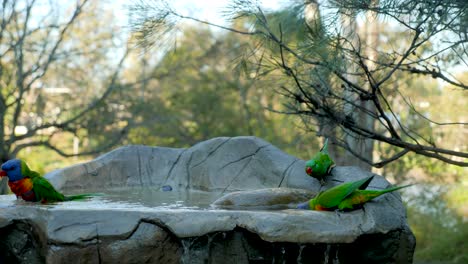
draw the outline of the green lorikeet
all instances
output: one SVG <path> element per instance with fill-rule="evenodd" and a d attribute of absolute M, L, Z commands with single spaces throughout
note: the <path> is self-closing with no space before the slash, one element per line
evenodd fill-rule
<path fill-rule="evenodd" d="M 324 145 L 320 151 L 310 160 L 306 162 L 306 165 L 305 170 L 307 174 L 313 177 L 319 179 L 323 184 L 323 177 L 327 174 L 329 174 L 334 165 L 334 161 L 331 158 L 328 153 L 328 139 L 326 139 Z"/>
<path fill-rule="evenodd" d="M 84 194 L 69 196 L 65 196 L 61 193 L 55 190 L 55 188 L 50 184 L 46 178 L 42 177 L 39 173 L 32 171 L 24 161 L 17 159 L 13 159 L 4 163 L 1 167 L 0 176 L 7 176 L 9 180 L 8 184 L 13 193 L 15 193 L 17 197 L 20 197 L 26 201 L 36 202 L 41 201 L 41 203 L 62 201 L 79 200 L 88 198 L 94 195 L 90 194 Z"/>
<path fill-rule="evenodd" d="M 315 197 L 309 201 L 298 205 L 298 209 L 306 209 L 324 211 L 329 211 L 338 209 L 341 210 L 351 210 L 383 194 L 410 186 L 410 185 L 401 186 L 388 188 L 384 190 L 365 190 L 374 176 L 371 176 L 363 179 L 351 182 L 347 182 L 336 186 L 321 192 Z"/>

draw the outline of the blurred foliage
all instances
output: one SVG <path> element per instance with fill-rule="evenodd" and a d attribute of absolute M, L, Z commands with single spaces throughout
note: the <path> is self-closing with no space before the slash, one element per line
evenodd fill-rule
<path fill-rule="evenodd" d="M 466 122 L 466 116 L 459 110 L 465 108 L 467 98 L 462 90 L 455 90 L 449 85 L 443 86 L 433 80 L 429 77 L 412 78 L 408 75 L 398 74 L 394 84 L 398 86 L 398 94 L 389 95 L 389 99 L 395 106 L 398 111 L 400 121 L 410 128 L 414 132 L 424 135 L 432 135 L 431 139 L 433 143 L 439 146 L 449 148 L 454 145 L 456 150 L 462 150 L 468 141 L 468 134 L 464 125 L 437 126 L 428 124 L 424 118 L 430 118 L 436 121 L 443 120 L 450 122 Z M 466 168 L 448 164 L 438 160 L 429 159 L 414 153 L 409 153 L 398 160 L 385 166 L 382 170 L 382 174 L 392 178 L 396 183 L 410 179 L 414 181 L 423 182 L 429 181 L 439 183 L 459 181 L 463 180 L 462 176 L 466 173 Z M 398 151 L 396 148 L 377 144 L 377 155 L 389 155 Z M 411 102 L 413 108 L 398 107 L 399 104 L 403 104 L 404 101 Z M 464 79 L 468 78 L 468 71 L 459 75 L 457 79 Z"/>
<path fill-rule="evenodd" d="M 408 133 L 400 133 L 403 138 L 411 141 L 411 137 L 417 139 L 423 144 L 434 144 L 440 147 L 460 151 L 464 150 L 468 141 L 468 132 L 465 125 L 460 124 L 454 125 L 439 125 L 428 122 L 428 118 L 436 122 L 457 123 L 465 123 L 467 117 L 463 111 L 467 100 L 466 91 L 443 82 L 427 75 L 416 75 L 403 71 L 398 71 L 388 80 L 388 89 L 383 89 L 386 98 L 397 116 L 392 121 L 396 125 L 398 121 L 407 128 Z M 389 178 L 394 182 L 399 182 L 411 180 L 415 182 L 432 182 L 439 183 L 461 181 L 462 177 L 466 172 L 466 168 L 448 164 L 439 160 L 431 159 L 413 153 L 409 153 L 377 171 Z M 382 21 L 379 27 L 380 43 L 380 49 L 387 49 L 394 46 L 406 46 L 410 40 L 401 36 L 405 33 L 399 31 L 395 26 Z M 391 146 L 375 142 L 374 159 L 391 156 L 402 150 Z M 420 47 L 419 53 L 415 53 L 410 56 L 413 60 L 416 60 L 434 48 L 430 41 Z M 468 71 L 459 71 L 454 78 L 463 83 L 468 83 Z M 440 62 L 445 60 L 440 58 L 432 58 Z M 389 58 L 382 56 L 380 60 L 384 61 Z M 424 137 L 430 138 L 426 143 Z"/>
<path fill-rule="evenodd" d="M 468 220 L 468 177 L 466 174 L 464 177 L 464 181 L 460 184 L 452 187 L 448 192 L 443 195 L 443 198 L 446 202 L 448 207 L 455 211 L 459 215 L 460 215 L 466 223 Z"/>
<path fill-rule="evenodd" d="M 26 148 L 19 153 L 17 158 L 25 160 L 28 164 L 30 168 L 38 172 L 43 175 L 51 171 L 85 161 L 90 159 L 90 157 L 78 157 L 66 158 L 49 149 L 45 147 L 29 147 L 31 148 Z M 57 145 L 64 151 L 72 152 L 73 135 L 69 134 L 62 134 L 58 140 L 56 139 L 58 141 Z"/>
<path fill-rule="evenodd" d="M 446 227 L 442 219 L 429 215 L 425 212 L 420 211 L 410 207 L 408 209 L 409 224 L 416 237 L 416 248 L 414 258 L 414 262 L 427 262 L 431 263 L 439 261 L 443 263 L 467 263 L 468 261 L 467 241 L 468 233 L 468 224 L 462 220 L 460 216 L 453 214 L 449 215 L 456 221 L 454 225 L 450 227 Z"/>
<path fill-rule="evenodd" d="M 4 161 L 15 157 L 36 147 L 47 147 L 63 156 L 72 156 L 87 153 L 100 153 L 109 150 L 109 146 L 120 140 L 125 126 L 120 105 L 106 98 L 118 88 L 114 81 L 120 70 L 119 57 L 123 62 L 126 52 L 125 40 L 123 44 L 120 40 L 127 37 L 123 34 L 115 34 L 119 29 L 114 12 L 109 12 L 104 2 L 86 0 L 59 4 L 58 1 L 15 1 L 9 0 L 3 2 L 2 8 L 3 18 L 0 33 L 2 41 L 0 56 L 0 159 Z M 70 151 L 74 140 L 68 140 L 70 135 L 82 141 L 80 153 Z M 3 192 L 3 184 L 0 191 Z"/>
<path fill-rule="evenodd" d="M 468 233 L 468 204 L 467 185 L 435 186 L 423 186 L 419 185 L 417 193 L 411 194 L 404 194 L 408 210 L 408 221 L 411 228 L 416 237 L 416 249 L 414 259 L 415 263 L 468 263 L 467 241 Z"/>
<path fill-rule="evenodd" d="M 91 147 L 106 139 L 113 130 L 104 127 L 115 125 L 114 120 L 134 123 L 123 144 L 139 144 L 175 147 L 188 147 L 200 141 L 220 136 L 254 135 L 269 141 L 283 150 L 305 160 L 320 148 L 320 141 L 315 135 L 302 129 L 303 124 L 298 117 L 274 113 L 269 109 L 281 109 L 287 103 L 284 98 L 276 93 L 279 87 L 287 82 L 279 73 L 269 72 L 268 78 L 260 78 L 263 73 L 258 71 L 256 58 L 246 56 L 245 51 L 254 50 L 257 46 L 246 38 L 230 33 L 214 33 L 207 27 L 187 27 L 179 34 L 175 48 L 168 53 L 160 53 L 156 50 L 137 52 L 129 61 L 129 65 L 123 73 L 121 83 L 105 105 L 87 116 L 81 125 L 87 129 L 82 132 L 89 136 L 79 146 Z M 465 95 L 447 91 L 452 90 L 450 86 L 442 87 L 430 78 L 412 76 L 400 73 L 395 76 L 393 81 L 399 92 L 388 94 L 388 99 L 399 112 L 401 121 L 419 133 L 434 133 L 437 144 L 450 145 L 462 144 L 468 140 L 462 126 L 461 133 L 457 133 L 457 127 L 449 127 L 437 130 L 423 123 L 424 118 L 410 113 L 411 109 L 404 109 L 404 100 L 414 102 L 415 108 L 420 114 L 430 116 L 436 120 L 442 116 L 454 122 L 463 121 L 464 116 L 458 115 L 457 109 L 461 109 L 466 101 Z M 408 180 L 441 182 L 452 181 L 463 175 L 464 169 L 410 153 L 399 160 L 388 165 L 378 172 L 397 182 Z M 377 155 L 389 155 L 397 150 L 391 147 L 376 146 Z M 65 136 L 59 138 L 64 148 L 71 148 L 72 139 Z M 26 152 L 31 153 L 29 149 L 20 153 L 21 157 Z M 468 78 L 465 72 L 459 79 Z M 129 81 L 139 84 L 130 86 Z M 444 104 L 443 108 L 436 107 Z M 148 80 L 138 83 L 142 79 Z"/>
<path fill-rule="evenodd" d="M 285 81 L 273 75 L 267 80 L 257 79 L 259 74 L 254 67 L 256 63 L 242 55 L 246 50 L 254 49 L 253 44 L 233 34 L 215 34 L 206 27 L 187 27 L 180 36 L 173 52 L 166 53 L 157 64 L 151 64 L 157 54 L 146 53 L 140 64 L 132 68 L 127 74 L 146 73 L 148 78 L 158 76 L 157 80 L 144 83 L 137 89 L 138 93 L 130 90 L 127 95 L 129 100 L 133 100 L 131 111 L 134 117 L 135 127 L 130 130 L 126 143 L 139 144 L 160 145 L 174 147 L 188 147 L 200 141 L 221 136 L 253 135 L 264 139 L 294 155 L 306 158 L 319 148 L 318 140 L 312 135 L 306 135 L 297 126 L 300 120 L 294 116 L 282 115 L 270 111 L 273 107 L 279 108 L 285 100 L 271 89 L 282 85 Z"/>

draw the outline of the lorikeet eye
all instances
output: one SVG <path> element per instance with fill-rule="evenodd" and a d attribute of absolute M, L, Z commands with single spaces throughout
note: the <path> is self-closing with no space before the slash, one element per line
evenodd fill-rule
<path fill-rule="evenodd" d="M 306 173 L 309 175 L 313 174 L 312 173 L 312 168 L 311 167 L 307 167 L 306 169 Z"/>

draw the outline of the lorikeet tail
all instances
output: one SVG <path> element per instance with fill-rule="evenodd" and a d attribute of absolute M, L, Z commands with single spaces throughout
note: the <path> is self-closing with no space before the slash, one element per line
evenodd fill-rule
<path fill-rule="evenodd" d="M 414 184 L 410 184 L 408 185 L 392 187 L 387 189 L 381 190 L 359 190 L 360 193 L 368 198 L 367 200 L 370 200 L 377 197 L 382 195 L 386 193 L 392 192 L 397 190 L 411 186 Z"/>
<path fill-rule="evenodd" d="M 324 152 L 322 153 L 328 154 L 328 138 L 326 138 L 323 146 L 320 151 L 320 152 Z"/>
<path fill-rule="evenodd" d="M 87 194 L 82 194 L 67 196 L 66 195 L 64 201 L 75 201 L 84 200 L 97 196 L 101 196 L 104 194 L 96 193 L 89 193 Z"/>
<path fill-rule="evenodd" d="M 398 190 L 404 188 L 412 186 L 414 184 L 407 184 L 409 185 L 400 186 L 392 187 L 381 191 L 382 193 L 382 194 Z"/>

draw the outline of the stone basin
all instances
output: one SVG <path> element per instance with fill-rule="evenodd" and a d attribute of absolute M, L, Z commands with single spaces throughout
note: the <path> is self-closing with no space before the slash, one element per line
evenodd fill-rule
<path fill-rule="evenodd" d="M 77 201 L 43 205 L 17 201 L 13 195 L 0 196 L 0 262 L 33 263 L 279 263 L 411 263 L 416 240 L 407 224 L 405 211 L 398 193 L 386 194 L 368 203 L 361 209 L 350 212 L 319 212 L 294 209 L 296 202 L 301 202 L 308 196 L 340 183 L 365 177 L 372 174 L 355 167 L 335 167 L 323 186 L 304 172 L 305 162 L 289 155 L 263 140 L 253 137 L 215 138 L 185 149 L 141 146 L 128 146 L 117 149 L 89 162 L 51 172 L 45 176 L 65 194 L 94 190 L 105 194 L 86 201 Z M 383 177 L 376 175 L 369 185 L 369 189 L 381 189 L 390 185 Z M 172 186 L 172 192 L 162 192 L 163 186 Z"/>

